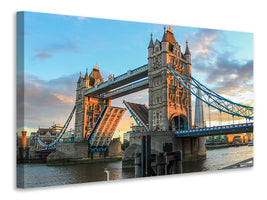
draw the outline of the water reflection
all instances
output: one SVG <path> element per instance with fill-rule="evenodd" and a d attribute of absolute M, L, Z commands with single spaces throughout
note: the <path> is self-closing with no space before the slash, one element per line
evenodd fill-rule
<path fill-rule="evenodd" d="M 19 164 L 17 169 L 20 176 L 18 178 L 18 183 L 24 184 L 24 187 L 35 187 L 79 183 L 105 181 L 107 180 L 107 176 L 104 171 L 106 167 L 110 172 L 110 180 L 126 179 L 130 178 L 134 178 L 134 168 L 128 169 L 122 169 L 122 161 L 114 161 L 116 162 L 102 163 L 78 164 L 73 165 L 55 166 L 48 166 L 45 164 Z M 183 162 L 183 173 L 196 172 L 212 170 L 216 170 L 243 160 L 253 157 L 253 147 L 241 146 L 243 147 L 233 147 L 229 148 L 217 149 L 207 151 L 207 156 L 206 160 L 202 160 L 187 162 Z M 23 174 L 24 176 L 24 182 L 23 179 Z"/>

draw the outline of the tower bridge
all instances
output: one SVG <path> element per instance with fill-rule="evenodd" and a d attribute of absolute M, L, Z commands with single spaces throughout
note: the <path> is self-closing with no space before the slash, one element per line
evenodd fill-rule
<path fill-rule="evenodd" d="M 166 144 L 171 144 L 173 151 L 182 150 L 184 156 L 201 155 L 205 155 L 206 153 L 204 136 L 245 132 L 253 132 L 253 123 L 236 126 L 205 127 L 203 111 L 203 103 L 211 107 L 234 117 L 241 117 L 249 120 L 253 120 L 253 108 L 230 101 L 211 90 L 196 80 L 191 74 L 191 55 L 187 40 L 186 43 L 185 52 L 181 52 L 181 47 L 176 40 L 171 28 L 164 28 L 164 34 L 160 42 L 157 38 L 154 42 L 152 33 L 148 49 L 148 63 L 118 76 L 110 75 L 105 83 L 100 73 L 98 66 L 95 66 L 89 76 L 88 68 L 84 77 L 81 72 L 77 83 L 75 109 L 75 142 L 88 142 L 92 151 L 105 151 L 108 146 L 118 124 L 125 110 L 124 108 L 111 107 L 111 100 L 148 88 L 148 106 L 136 104 L 124 101 L 125 105 L 135 120 L 138 126 L 143 126 L 145 131 L 141 133 L 132 133 L 130 145 L 139 144 L 141 135 L 151 135 L 152 149 L 157 152 L 162 152 Z M 193 126 L 192 119 L 192 96 L 196 97 L 196 103 L 195 126 Z M 57 141 L 49 146 L 51 148 Z"/>

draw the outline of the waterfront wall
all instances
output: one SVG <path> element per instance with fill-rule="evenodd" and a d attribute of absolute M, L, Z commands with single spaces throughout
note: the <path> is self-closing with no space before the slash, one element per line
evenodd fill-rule
<path fill-rule="evenodd" d="M 122 153 L 121 148 L 121 143 L 119 142 L 111 142 L 108 148 L 108 152 L 94 152 L 90 154 L 88 154 L 88 146 L 87 142 L 83 142 L 85 143 L 58 143 L 56 146 L 56 151 L 50 152 L 36 152 L 36 147 L 34 146 L 29 146 L 24 149 L 21 147 L 17 147 L 17 159 L 18 163 L 29 162 L 44 162 L 48 161 L 50 162 L 63 160 L 62 161 L 76 160 L 88 158 L 97 159 L 105 157 L 112 157 L 121 156 Z"/>
<path fill-rule="evenodd" d="M 108 152 L 92 152 L 88 153 L 88 146 L 87 142 L 83 143 L 58 143 L 56 146 L 56 151 L 55 151 L 48 155 L 47 160 L 48 162 L 61 161 L 76 161 L 83 160 L 89 158 L 94 160 L 96 159 L 98 160 L 102 158 L 116 156 L 120 156 L 121 154 L 121 143 L 119 142 L 111 142 L 108 148 Z"/>
<path fill-rule="evenodd" d="M 127 160 L 128 159 L 133 159 L 134 155 L 141 152 L 141 137 L 145 135 L 151 135 L 151 149 L 152 153 L 156 153 L 156 154 L 160 152 L 169 151 L 175 152 L 176 151 L 182 151 L 183 159 L 184 161 L 189 160 L 197 159 L 201 157 L 201 158 L 205 158 L 206 155 L 205 138 L 201 137 L 179 138 L 174 137 L 174 132 L 170 131 L 156 131 L 154 132 L 146 132 L 132 133 L 130 136 L 130 144 L 129 149 L 125 151 L 123 155 L 123 159 Z"/>

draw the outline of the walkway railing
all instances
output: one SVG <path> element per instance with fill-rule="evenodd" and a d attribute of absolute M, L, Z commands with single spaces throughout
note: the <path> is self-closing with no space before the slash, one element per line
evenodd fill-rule
<path fill-rule="evenodd" d="M 130 94 L 134 92 L 136 92 L 143 89 L 148 88 L 148 79 L 144 79 L 146 80 L 139 81 L 137 82 L 126 86 L 103 94 L 99 96 L 104 99 L 107 99 L 105 98 L 111 99 L 120 97 L 126 94 Z"/>
<path fill-rule="evenodd" d="M 206 136 L 221 135 L 232 134 L 245 133 L 249 133 L 253 132 L 253 123 L 243 123 L 241 124 L 236 124 L 220 126 L 210 127 L 194 129 L 190 129 L 186 130 L 175 131 L 175 137 L 187 137 Z"/>
<path fill-rule="evenodd" d="M 105 92 L 110 90 L 113 89 L 117 88 L 130 82 L 132 82 L 142 78 L 147 77 L 148 67 L 148 65 L 147 64 L 133 70 L 129 70 L 128 72 L 121 75 L 113 78 L 98 85 L 96 85 L 92 88 L 88 89 L 85 93 L 86 97 L 88 95 L 94 95 L 97 93 Z"/>
<path fill-rule="evenodd" d="M 199 99 L 209 106 L 210 106 L 222 112 L 229 114 L 233 116 L 242 117 L 248 119 L 253 119 L 253 107 L 248 106 L 236 103 L 229 100 L 223 97 L 211 90 L 206 87 L 191 76 L 190 75 L 190 79 L 193 81 L 192 82 L 186 79 L 180 74 L 178 73 L 173 69 L 168 66 L 167 67 L 169 71 L 180 84 L 187 90 L 197 98 Z M 201 91 L 199 95 L 198 96 L 197 91 Z"/>

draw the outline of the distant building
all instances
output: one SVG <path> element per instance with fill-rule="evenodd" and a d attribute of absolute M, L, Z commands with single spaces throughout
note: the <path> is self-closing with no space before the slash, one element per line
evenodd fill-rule
<path fill-rule="evenodd" d="M 224 135 L 214 136 L 210 136 L 206 137 L 206 143 L 207 145 L 218 144 L 224 144 L 241 143 L 246 143 L 252 140 L 252 134 L 248 133 L 244 134 L 232 134 Z"/>
<path fill-rule="evenodd" d="M 40 138 L 40 140 L 47 144 L 51 143 L 59 132 L 62 130 L 63 126 L 62 126 L 59 124 L 53 124 L 51 127 L 47 128 L 39 128 L 36 133 L 32 133 L 31 136 L 32 140 L 36 141 L 35 140 L 36 136 Z M 72 139 L 74 136 L 74 134 L 72 130 L 68 130 L 70 131 L 66 131 L 61 139 L 63 141 L 72 140 Z"/>
<path fill-rule="evenodd" d="M 36 134 L 38 133 L 34 132 L 31 132 L 30 137 L 30 145 L 34 145 L 36 140 Z"/>
<path fill-rule="evenodd" d="M 57 132 L 60 132 L 62 129 L 64 127 L 58 124 L 55 124 L 51 126 L 51 129 Z"/>

